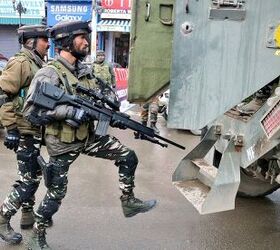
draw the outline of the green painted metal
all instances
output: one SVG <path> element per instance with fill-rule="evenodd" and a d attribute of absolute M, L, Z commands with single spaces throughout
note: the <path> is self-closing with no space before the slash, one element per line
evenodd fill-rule
<path fill-rule="evenodd" d="M 135 102 L 144 102 L 163 89 L 170 83 L 170 71 L 172 43 L 174 17 L 175 13 L 175 0 L 151 0 L 147 1 L 133 0 L 131 36 L 131 45 L 129 69 L 129 75 L 128 100 Z"/>

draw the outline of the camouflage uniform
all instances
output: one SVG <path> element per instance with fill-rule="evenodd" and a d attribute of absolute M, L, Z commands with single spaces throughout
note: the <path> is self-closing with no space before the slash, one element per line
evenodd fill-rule
<path fill-rule="evenodd" d="M 17 54 L 9 60 L 0 78 L 0 82 L 1 108 L 0 113 L 2 122 L 8 132 L 3 143 L 7 148 L 15 150 L 17 155 L 19 180 L 14 184 L 11 192 L 0 207 L 0 237 L 7 242 L 14 244 L 20 243 L 22 239 L 22 235 L 14 231 L 10 224 L 11 215 L 12 217 L 22 205 L 21 228 L 26 229 L 33 226 L 34 222 L 33 206 L 34 204 L 34 195 L 39 185 L 41 177 L 41 171 L 37 162 L 37 158 L 39 154 L 41 141 L 41 133 L 40 129 L 33 126 L 23 118 L 22 110 L 30 83 L 35 74 L 43 65 L 42 57 L 46 54 L 48 47 L 48 32 L 45 25 L 31 25 L 29 26 L 23 26 L 18 29 L 19 43 L 23 45 L 23 49 Z"/>
<path fill-rule="evenodd" d="M 115 88 L 116 88 L 116 84 L 115 75 L 114 71 L 111 65 L 105 61 L 101 62 L 95 61 L 93 64 L 93 73 L 95 76 L 100 78 L 107 83 L 110 87 Z M 97 54 L 98 56 L 98 53 L 103 54 L 105 56 L 104 52 L 97 52 Z"/>
<path fill-rule="evenodd" d="M 156 125 L 158 116 L 159 106 L 158 102 L 159 102 L 158 98 L 154 98 L 152 101 L 152 102 L 145 103 L 141 108 L 142 108 L 141 113 L 141 120 L 143 125 L 147 126 L 148 121 L 149 117 L 149 111 L 150 113 L 150 127 L 153 128 L 154 132 L 158 134 L 159 134 L 159 130 Z M 136 137 L 137 139 L 139 136 L 139 134 L 137 134 Z"/>
<path fill-rule="evenodd" d="M 54 122 L 46 127 L 45 136 L 46 147 L 50 156 L 50 162 L 52 165 L 52 179 L 51 184 L 44 199 L 41 203 L 36 213 L 37 217 L 37 227 L 43 227 L 57 210 L 61 204 L 61 200 L 65 197 L 66 193 L 68 180 L 67 175 L 69 167 L 80 154 L 84 154 L 95 157 L 113 160 L 119 168 L 119 180 L 120 188 L 124 193 L 131 193 L 134 186 L 134 175 L 138 160 L 136 154 L 131 150 L 120 143 L 118 139 L 110 136 L 95 136 L 92 123 L 83 124 L 77 129 L 72 128 L 64 122 Z M 33 81 L 29 92 L 32 93 L 33 85 L 40 84 L 40 82 L 48 82 L 57 85 L 67 91 L 67 84 L 75 94 L 74 86 L 78 82 L 88 88 L 92 88 L 96 87 L 95 82 L 90 71 L 80 63 L 75 68 L 64 59 L 59 57 L 55 61 L 51 63 L 46 67 L 40 70 L 36 75 Z M 51 113 L 54 118 L 66 116 L 67 107 L 65 107 Z"/>
<path fill-rule="evenodd" d="M 33 211 L 34 201 L 34 195 L 39 185 L 41 174 L 40 168 L 37 163 L 37 157 L 40 153 L 41 135 L 40 129 L 33 126 L 22 118 L 22 110 L 28 88 L 35 74 L 43 65 L 42 59 L 30 50 L 23 48 L 20 52 L 10 59 L 0 78 L 0 87 L 8 96 L 12 96 L 12 101 L 3 104 L 0 111 L 2 125 L 9 129 L 17 128 L 21 134 L 20 139 L 19 146 L 17 151 L 18 171 L 20 178 L 14 185 L 12 190 L 5 200 L 1 207 L 1 214 L 10 216 L 14 215 L 22 205 L 23 211 Z"/>
<path fill-rule="evenodd" d="M 151 102 L 146 103 L 142 106 L 141 115 L 141 121 L 147 124 L 148 123 L 149 115 L 149 111 L 150 113 L 150 121 L 151 123 L 155 123 L 157 122 L 159 106 L 158 103 L 158 98 L 157 98 Z"/>
<path fill-rule="evenodd" d="M 27 96 L 27 100 L 24 111 L 25 117 L 30 117 L 31 112 L 36 112 L 46 124 L 45 133 L 45 140 L 47 149 L 50 156 L 50 160 L 48 164 L 39 162 L 44 165 L 44 175 L 47 192 L 36 213 L 36 222 L 33 228 L 33 233 L 28 244 L 29 249 L 50 249 L 46 241 L 46 231 L 47 223 L 58 210 L 61 204 L 62 200 L 66 195 L 68 180 L 67 174 L 70 166 L 80 154 L 86 154 L 90 156 L 112 160 L 119 169 L 119 184 L 123 194 L 121 197 L 123 212 L 126 217 L 130 217 L 140 213 L 147 212 L 155 206 L 156 200 L 146 201 L 142 201 L 134 197 L 132 190 L 134 186 L 134 175 L 138 160 L 136 154 L 131 150 L 124 146 L 115 138 L 108 135 L 104 136 L 95 136 L 94 121 L 88 119 L 87 115 L 84 110 L 79 108 L 68 105 L 62 105 L 58 106 L 53 110 L 44 110 L 38 106 L 32 105 L 32 99 L 36 93 L 35 89 L 45 82 L 52 84 L 62 89 L 70 95 L 80 95 L 76 92 L 75 87 L 78 83 L 84 87 L 90 89 L 98 87 L 93 76 L 92 71 L 80 62 L 86 54 L 89 43 L 87 35 L 91 32 L 88 23 L 80 21 L 73 21 L 71 22 L 62 22 L 54 26 L 51 30 L 51 37 L 54 38 L 55 45 L 59 50 L 64 51 L 57 58 L 46 67 L 38 71 L 33 80 Z M 73 64 L 65 59 L 69 57 Z M 70 126 L 69 120 L 76 126 Z"/>

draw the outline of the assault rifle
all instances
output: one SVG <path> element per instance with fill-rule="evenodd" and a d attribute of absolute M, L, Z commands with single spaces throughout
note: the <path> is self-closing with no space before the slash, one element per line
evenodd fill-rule
<path fill-rule="evenodd" d="M 112 110 L 101 105 L 94 101 L 80 96 L 67 94 L 61 88 L 57 87 L 52 84 L 43 82 L 43 83 L 37 85 L 37 87 L 28 100 L 28 102 L 38 108 L 49 110 L 54 110 L 57 106 L 62 105 L 69 105 L 78 108 L 83 109 L 87 113 L 90 118 L 94 120 L 98 120 L 98 122 L 95 133 L 98 135 L 103 136 L 107 134 L 108 127 L 112 124 L 117 123 L 121 124 L 130 129 L 143 135 L 141 139 L 147 140 L 151 142 L 159 145 L 163 147 L 167 147 L 167 144 L 161 143 L 158 139 L 168 143 L 181 149 L 185 149 L 186 148 L 168 139 L 155 134 L 153 129 L 145 126 L 138 122 L 131 119 L 127 114 Z M 38 126 L 42 125 L 40 121 L 40 116 L 35 107 L 34 111 L 29 113 L 26 118 L 33 124 Z"/>
<path fill-rule="evenodd" d="M 102 103 L 106 104 L 111 108 L 116 111 L 119 111 L 120 106 L 120 102 L 119 101 L 114 93 L 110 93 L 108 96 L 104 89 L 90 89 L 86 88 L 79 84 L 77 84 L 76 88 L 76 92 L 79 93 L 81 93 L 88 96 L 93 98 L 93 100 L 97 100 L 101 102 Z M 110 89 L 108 90 L 112 91 L 114 90 Z"/>

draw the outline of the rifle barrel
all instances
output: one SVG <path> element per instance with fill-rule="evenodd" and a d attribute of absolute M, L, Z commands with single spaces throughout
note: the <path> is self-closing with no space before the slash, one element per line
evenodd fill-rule
<path fill-rule="evenodd" d="M 158 136 L 156 133 L 154 137 L 166 142 L 170 144 L 183 150 L 185 150 L 185 147 L 181 145 L 176 143 L 176 142 L 170 140 L 159 135 Z"/>

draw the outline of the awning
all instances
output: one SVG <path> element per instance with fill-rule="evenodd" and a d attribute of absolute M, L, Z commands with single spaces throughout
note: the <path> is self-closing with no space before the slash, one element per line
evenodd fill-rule
<path fill-rule="evenodd" d="M 20 21 L 19 22 L 19 18 L 13 17 L 0 17 L 0 24 L 17 25 L 18 25 Z M 43 18 L 22 18 L 21 21 L 22 25 L 30 25 L 41 24 Z"/>
<path fill-rule="evenodd" d="M 130 20 L 125 20 L 111 19 L 109 20 L 101 20 L 97 25 L 97 32 L 107 31 L 120 32 L 125 32 L 129 33 L 130 31 Z"/>

